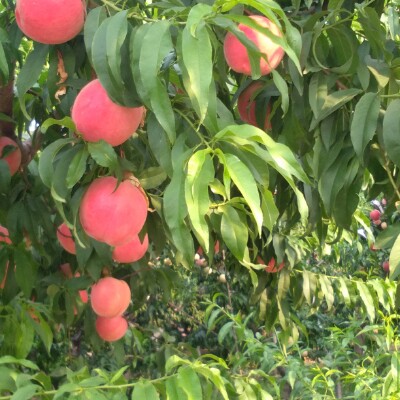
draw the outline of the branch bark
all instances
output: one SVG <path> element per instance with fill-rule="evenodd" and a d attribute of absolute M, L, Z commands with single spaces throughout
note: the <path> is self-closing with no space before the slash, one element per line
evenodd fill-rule
<path fill-rule="evenodd" d="M 0 86 L 0 112 L 6 115 L 11 118 L 13 118 L 13 100 L 14 96 L 13 91 L 14 81 L 10 80 L 6 85 Z M 15 130 L 15 124 L 12 122 L 0 120 L 0 135 L 9 137 L 15 140 L 16 139 Z"/>

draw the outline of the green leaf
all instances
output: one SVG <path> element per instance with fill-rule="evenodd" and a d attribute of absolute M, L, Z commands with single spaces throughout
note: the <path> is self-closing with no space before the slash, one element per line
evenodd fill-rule
<path fill-rule="evenodd" d="M 150 148 L 155 158 L 159 164 L 165 171 L 169 175 L 167 176 L 172 176 L 171 146 L 168 138 L 166 133 L 153 113 L 149 112 L 147 115 L 147 134 Z"/>
<path fill-rule="evenodd" d="M 386 111 L 383 122 L 383 136 L 385 148 L 390 159 L 398 166 L 400 166 L 400 143 L 398 139 L 399 134 L 400 130 L 400 98 L 395 100 L 391 101 Z"/>
<path fill-rule="evenodd" d="M 400 235 L 398 235 L 393 246 L 391 250 L 389 259 L 390 271 L 390 279 L 394 280 L 395 279 L 400 275 Z"/>
<path fill-rule="evenodd" d="M 303 282 L 303 293 L 308 305 L 311 305 L 315 290 L 316 286 L 316 282 L 315 275 L 310 272 L 306 270 L 304 270 L 302 274 Z M 312 286 L 313 283 L 313 288 Z"/>
<path fill-rule="evenodd" d="M 277 88 L 281 94 L 281 107 L 284 115 L 285 114 L 286 114 L 289 108 L 289 99 L 288 86 L 286 82 L 282 77 L 276 70 L 272 70 L 273 80 Z"/>
<path fill-rule="evenodd" d="M 230 177 L 241 193 L 251 210 L 257 225 L 260 236 L 263 223 L 263 215 L 260 204 L 260 198 L 257 186 L 253 176 L 250 171 L 246 166 L 237 156 L 230 154 L 224 154 L 222 160 L 221 160 L 224 164 Z M 227 188 L 228 192 L 229 188 Z"/>
<path fill-rule="evenodd" d="M 340 90 L 329 95 L 324 99 L 324 103 L 321 110 L 318 112 L 318 116 L 311 122 L 310 131 L 316 128 L 318 124 L 334 112 L 340 108 L 351 100 L 356 96 L 362 92 L 360 89 L 350 88 L 352 89 L 348 89 Z"/>
<path fill-rule="evenodd" d="M 121 50 L 128 33 L 128 19 L 127 21 L 128 10 L 124 10 L 113 15 L 110 19 L 110 21 L 107 27 L 106 50 L 108 65 L 110 72 L 116 87 L 120 90 L 123 85 L 123 81 L 121 73 L 122 54 Z"/>
<path fill-rule="evenodd" d="M 130 366 L 126 365 L 118 370 L 118 371 L 114 373 L 109 383 L 112 384 L 118 382 L 121 377 L 123 377 L 123 375 L 129 367 Z"/>
<path fill-rule="evenodd" d="M 221 327 L 218 333 L 218 343 L 221 344 L 222 344 L 225 338 L 232 330 L 233 324 L 234 326 L 234 321 L 229 321 Z"/>
<path fill-rule="evenodd" d="M 32 289 L 36 283 L 36 279 L 38 267 L 30 252 L 27 252 L 26 250 L 19 247 L 14 253 L 14 258 L 16 265 L 15 275 L 17 283 L 22 290 L 25 296 L 29 298 L 31 293 Z M 26 278 L 29 277 L 29 279 Z"/>
<path fill-rule="evenodd" d="M 229 398 L 225 385 L 224 380 L 222 379 L 220 370 L 216 368 L 212 367 L 211 368 L 207 366 L 196 366 L 195 369 L 197 374 L 200 374 L 212 382 L 219 391 L 221 394 L 224 400 L 229 400 Z M 233 324 L 233 321 L 230 322 Z"/>
<path fill-rule="evenodd" d="M 63 395 L 66 393 L 80 392 L 82 390 L 78 384 L 72 383 L 66 383 L 57 388 L 57 392 L 54 397 L 54 400 L 56 400 L 59 398 L 65 398 Z"/>
<path fill-rule="evenodd" d="M 103 6 L 99 6 L 101 7 L 96 7 L 91 10 L 88 14 L 85 21 L 84 30 L 84 39 L 86 51 L 88 57 L 90 61 L 92 57 L 92 45 L 95 34 L 97 30 L 103 21 L 107 16 L 106 12 L 106 8 Z"/>
<path fill-rule="evenodd" d="M 375 319 L 375 307 L 373 298 L 370 291 L 369 291 L 368 287 L 364 282 L 360 281 L 356 281 L 356 285 L 362 301 L 365 307 L 369 319 L 372 323 Z"/>
<path fill-rule="evenodd" d="M 114 149 L 111 145 L 103 140 L 99 140 L 101 141 L 93 143 L 88 143 L 88 150 L 91 157 L 95 160 L 97 164 L 103 167 L 111 168 L 115 167 L 118 163 L 118 159 Z"/>
<path fill-rule="evenodd" d="M 279 275 L 278 286 L 278 290 L 277 294 L 279 299 L 283 301 L 286 299 L 288 291 L 289 291 L 291 279 L 290 281 L 290 274 L 287 268 L 284 268 Z"/>
<path fill-rule="evenodd" d="M 189 15 L 182 33 L 182 62 L 187 74 L 187 80 L 184 76 L 184 82 L 185 88 L 199 117 L 201 122 L 205 119 L 209 105 L 210 87 L 213 81 L 213 58 L 211 42 L 204 20 L 205 16 L 209 15 L 212 11 L 211 7 L 205 4 L 198 4 L 190 9 Z"/>
<path fill-rule="evenodd" d="M 209 227 L 204 215 L 208 214 L 210 201 L 208 193 L 209 185 L 214 179 L 214 169 L 213 162 L 209 153 L 208 150 L 202 150 L 194 153 L 188 161 L 185 184 L 185 195 L 186 205 L 189 213 L 189 217 L 195 233 L 201 245 L 207 254 L 209 251 Z"/>
<path fill-rule="evenodd" d="M 40 313 L 36 313 L 36 315 L 39 319 L 39 321 L 34 320 L 31 316 L 32 320 L 33 327 L 35 331 L 38 335 L 42 341 L 43 344 L 46 349 L 48 354 L 50 355 L 51 345 L 52 347 L 53 341 L 53 334 L 51 329 L 49 325 L 43 318 Z"/>
<path fill-rule="evenodd" d="M 62 153 L 59 158 L 55 164 L 54 173 L 54 178 L 52 182 L 51 191 L 52 197 L 57 201 L 62 203 L 66 203 L 70 190 L 67 186 L 67 181 L 66 181 L 70 166 L 75 156 L 79 151 L 79 147 L 75 146 L 72 146 Z"/>
<path fill-rule="evenodd" d="M 34 395 L 38 392 L 41 387 L 39 385 L 29 384 L 20 388 L 14 393 L 10 399 L 11 400 L 24 400 L 31 399 L 35 397 Z"/>
<path fill-rule="evenodd" d="M 174 172 L 170 183 L 167 187 L 164 193 L 163 209 L 165 220 L 172 236 L 173 243 L 183 256 L 184 265 L 188 267 L 192 264 L 194 253 L 194 246 L 190 231 L 185 222 L 188 212 L 185 199 L 185 175 L 182 166 L 185 165 L 187 158 L 191 154 L 191 150 L 187 150 L 184 142 L 185 138 L 181 135 L 174 145 L 172 153 L 172 159 L 174 162 Z"/>
<path fill-rule="evenodd" d="M 177 377 L 170 377 L 166 382 L 166 390 L 167 400 L 187 400 L 187 396 L 185 394 L 179 386 L 178 380 Z"/>
<path fill-rule="evenodd" d="M 7 81 L 9 77 L 9 68 L 6 55 L 4 49 L 2 42 L 0 40 L 0 72 L 4 78 L 3 81 Z"/>
<path fill-rule="evenodd" d="M 138 178 L 140 182 L 142 188 L 146 190 L 156 188 L 162 184 L 167 178 L 167 175 L 163 168 L 159 167 L 149 167 L 141 172 Z"/>
<path fill-rule="evenodd" d="M 248 227 L 245 221 L 245 217 L 242 215 L 240 215 L 238 210 L 231 206 L 227 205 L 220 208 L 222 212 L 221 227 L 221 232 L 222 238 L 224 242 L 235 257 L 239 260 L 243 260 L 248 239 Z"/>
<path fill-rule="evenodd" d="M 1 357 L 0 358 L 0 365 L 9 364 L 13 364 L 20 365 L 29 369 L 38 370 L 39 370 L 39 367 L 31 361 L 22 359 L 18 359 L 12 356 L 8 355 L 5 356 Z"/>
<path fill-rule="evenodd" d="M 39 162 L 39 166 L 38 168 L 40 177 L 45 185 L 50 188 L 52 185 L 54 170 L 53 163 L 54 159 L 60 150 L 65 146 L 73 141 L 72 139 L 58 139 L 45 148 L 40 157 Z"/>
<path fill-rule="evenodd" d="M 361 98 L 356 105 L 351 126 L 351 138 L 353 146 L 358 157 L 362 159 L 364 151 L 370 141 L 373 137 L 375 133 L 377 125 L 380 107 L 380 101 L 378 95 L 375 93 L 366 93 Z"/>
<path fill-rule="evenodd" d="M 321 287 L 322 292 L 324 295 L 327 305 L 327 309 L 331 311 L 334 301 L 334 292 L 331 283 L 326 275 L 320 274 L 319 276 L 319 280 Z"/>
<path fill-rule="evenodd" d="M 62 127 L 66 127 L 68 128 L 70 132 L 75 132 L 76 128 L 74 123 L 71 117 L 67 116 L 59 120 L 53 118 L 49 118 L 44 121 L 41 126 L 41 131 L 42 133 L 46 133 L 49 127 L 54 125 L 58 125 Z"/>
<path fill-rule="evenodd" d="M 82 146 L 79 152 L 75 154 L 68 168 L 68 172 L 66 178 L 67 188 L 72 188 L 82 177 L 86 170 L 86 165 L 87 159 L 89 154 L 86 148 Z"/>
<path fill-rule="evenodd" d="M 108 29 L 111 25 L 111 32 L 114 29 L 120 29 L 114 24 L 112 24 L 113 20 L 112 18 L 106 18 L 101 24 L 94 36 L 92 46 L 92 63 L 99 79 L 102 85 L 106 90 L 111 99 L 119 104 L 123 104 L 123 84 L 122 79 L 119 83 L 115 80 L 110 70 L 107 51 L 111 46 L 107 46 L 108 36 Z M 120 50 L 115 49 L 116 53 Z M 115 47 L 118 43 L 114 43 Z"/>
<path fill-rule="evenodd" d="M 375 242 L 374 247 L 378 249 L 391 249 L 396 241 L 397 238 L 400 234 L 400 225 L 399 223 L 395 223 L 391 225 L 390 225 L 384 230 L 379 232 Z"/>
<path fill-rule="evenodd" d="M 275 203 L 273 195 L 271 191 L 266 188 L 263 189 L 261 200 L 261 205 L 263 213 L 264 218 L 263 220 L 263 224 L 268 230 L 272 231 L 273 227 L 275 224 L 279 216 L 279 211 Z"/>
<path fill-rule="evenodd" d="M 132 57 L 132 63 L 131 65 L 133 76 L 137 85 L 138 92 L 145 103 L 154 113 L 158 121 L 168 135 L 169 142 L 173 144 L 176 137 L 175 119 L 169 97 L 165 86 L 159 76 L 160 68 L 165 57 L 172 51 L 173 47 L 170 31 L 170 23 L 166 20 L 155 23 L 145 24 L 138 28 L 131 40 L 130 50 Z"/>
<path fill-rule="evenodd" d="M 26 112 L 24 95 L 37 81 L 43 69 L 43 67 L 46 61 L 49 49 L 48 45 L 36 43 L 34 49 L 28 56 L 18 75 L 16 83 L 17 93 L 21 107 L 26 117 L 30 119 Z"/>
<path fill-rule="evenodd" d="M 347 306 L 351 306 L 351 302 L 352 303 L 348 287 L 347 286 L 346 281 L 344 278 L 340 277 L 339 279 L 340 287 L 340 291 L 343 298 Z"/>
<path fill-rule="evenodd" d="M 185 366 L 178 369 L 178 383 L 181 388 L 186 394 L 188 400 L 198 400 L 203 398 L 202 390 L 200 380 L 199 378 L 192 368 L 187 366 Z"/>

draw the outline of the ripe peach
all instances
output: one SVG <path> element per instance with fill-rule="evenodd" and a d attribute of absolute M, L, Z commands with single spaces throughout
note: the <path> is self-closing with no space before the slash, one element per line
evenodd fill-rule
<path fill-rule="evenodd" d="M 9 233 L 8 229 L 2 226 L 0 226 L 0 242 L 3 242 L 7 244 L 11 244 L 12 243 L 9 237 Z M 2 280 L 0 283 L 0 289 L 4 289 L 5 284 L 7 277 L 9 263 L 7 262 L 3 279 Z"/>
<path fill-rule="evenodd" d="M 260 65 L 261 75 L 266 75 L 276 68 L 281 61 L 284 55 L 284 51 L 281 46 L 275 43 L 267 36 L 258 31 L 251 28 L 243 24 L 239 24 L 238 28 L 257 46 L 260 52 L 266 56 L 268 62 L 263 58 L 260 59 Z M 229 32 L 226 36 L 224 42 L 224 53 L 226 61 L 232 70 L 247 75 L 251 75 L 251 66 L 250 61 L 246 47 L 238 40 L 236 36 Z M 277 25 L 264 16 L 253 15 L 249 17 L 254 20 L 257 24 L 264 28 L 268 28 L 275 36 L 281 37 L 282 33 Z"/>
<path fill-rule="evenodd" d="M 0 225 L 0 242 L 5 242 L 6 244 L 10 244 L 12 243 L 9 237 L 9 233 L 8 229 Z"/>
<path fill-rule="evenodd" d="M 59 44 L 64 43 L 76 36 L 83 28 L 86 10 L 85 9 L 85 2 L 81 0 L 42 0 L 38 1 L 26 0 L 17 0 L 15 13 L 17 25 L 25 35 L 38 42 L 46 44 Z"/>
<path fill-rule="evenodd" d="M 111 318 L 98 317 L 95 324 L 96 330 L 101 339 L 110 342 L 116 341 L 122 338 L 125 334 L 128 328 L 127 320 L 120 316 Z"/>
<path fill-rule="evenodd" d="M 92 285 L 91 296 L 91 305 L 94 312 L 99 316 L 110 318 L 122 315 L 129 305 L 131 298 L 131 292 L 129 286 L 125 281 L 110 277 L 100 279 L 96 284 Z"/>
<path fill-rule="evenodd" d="M 98 79 L 95 79 L 86 85 L 77 96 L 73 105 L 71 115 L 78 131 L 82 135 L 83 139 L 89 142 L 96 142 L 102 139 L 111 145 L 116 146 L 121 144 L 128 140 L 137 129 L 142 120 L 144 111 L 144 107 L 126 107 L 118 105 L 112 101 Z"/>
<path fill-rule="evenodd" d="M 145 222 L 147 215 L 147 201 L 142 191 L 128 180 L 123 181 L 117 186 L 118 182 L 116 178 L 110 176 L 99 178 L 93 181 L 83 196 L 80 208 L 80 221 L 85 232 L 91 237 L 99 241 L 104 242 L 112 246 L 119 246 L 127 243 L 140 232 Z"/>
<path fill-rule="evenodd" d="M 21 163 L 21 152 L 16 142 L 11 139 L 7 137 L 3 136 L 4 137 L 0 137 L 0 157 L 8 164 L 10 171 L 10 176 L 14 175 L 19 168 Z M 6 146 L 11 146 L 15 148 L 15 149 L 6 156 L 3 159 L 2 154 Z"/>
<path fill-rule="evenodd" d="M 381 214 L 379 210 L 375 209 L 370 212 L 370 219 L 374 221 L 376 221 L 380 219 Z"/>
<path fill-rule="evenodd" d="M 383 262 L 382 265 L 383 270 L 387 273 L 391 272 L 390 271 L 390 269 L 389 260 L 388 262 L 387 260 Z"/>
<path fill-rule="evenodd" d="M 139 236 L 135 236 L 133 240 L 121 246 L 115 247 L 113 251 L 112 256 L 115 261 L 119 263 L 131 263 L 137 261 L 142 258 L 145 254 L 148 248 L 149 242 L 147 233 L 141 243 Z"/>
<path fill-rule="evenodd" d="M 251 125 L 258 127 L 260 125 L 257 123 L 256 112 L 256 102 L 254 97 L 254 93 L 264 85 L 260 82 L 254 82 L 241 92 L 238 98 L 238 110 L 241 120 Z M 264 124 L 261 128 L 265 130 L 271 130 L 270 115 L 271 109 L 270 104 L 268 104 L 265 111 L 265 119 Z"/>
<path fill-rule="evenodd" d="M 265 271 L 269 273 L 276 273 L 283 269 L 284 265 L 284 262 L 281 262 L 277 267 L 276 265 L 276 261 L 274 257 L 272 257 L 265 268 Z M 258 256 L 256 261 L 260 264 L 265 265 L 265 263 L 260 256 Z"/>
<path fill-rule="evenodd" d="M 75 243 L 70 230 L 66 224 L 64 223 L 63 223 L 58 227 L 57 232 L 57 237 L 62 247 L 68 252 L 72 254 L 76 254 L 76 250 Z"/>

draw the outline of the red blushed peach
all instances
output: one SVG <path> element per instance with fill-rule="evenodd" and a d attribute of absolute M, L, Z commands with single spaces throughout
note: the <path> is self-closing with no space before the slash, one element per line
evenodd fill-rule
<path fill-rule="evenodd" d="M 91 296 L 91 305 L 94 312 L 99 316 L 109 318 L 122 315 L 128 307 L 131 299 L 131 292 L 129 286 L 125 281 L 110 277 L 100 279 L 96 284 L 92 285 Z"/>
<path fill-rule="evenodd" d="M 375 209 L 370 212 L 370 219 L 373 221 L 378 221 L 380 219 L 381 213 L 379 210 Z"/>
<path fill-rule="evenodd" d="M 92 182 L 83 197 L 80 207 L 80 221 L 85 232 L 91 237 L 99 241 L 104 242 L 112 246 L 119 246 L 127 243 L 140 232 L 145 222 L 147 215 L 147 201 L 145 196 L 140 189 L 128 180 L 123 181 L 118 185 L 117 179 L 113 177 L 103 177 L 97 179 Z"/>
<path fill-rule="evenodd" d="M 384 271 L 384 272 L 389 273 L 390 271 L 390 266 L 389 261 L 385 260 L 387 261 L 385 261 L 382 263 L 382 267 Z"/>
<path fill-rule="evenodd" d="M 122 338 L 125 334 L 128 328 L 127 320 L 120 316 L 116 317 L 110 318 L 98 317 L 95 324 L 96 330 L 100 338 L 106 341 L 111 342 L 116 341 Z"/>
<path fill-rule="evenodd" d="M 96 142 L 102 139 L 112 146 L 116 146 L 121 144 L 128 140 L 137 129 L 141 123 L 144 111 L 144 107 L 124 107 L 117 104 L 112 101 L 98 79 L 95 79 L 86 85 L 77 96 L 73 105 L 71 115 L 76 127 L 77 131 L 82 135 L 83 139 L 89 142 Z"/>
<path fill-rule="evenodd" d="M 46 44 L 58 44 L 66 42 L 76 36 L 83 28 L 86 10 L 85 9 L 85 2 L 81 0 L 17 0 L 15 12 L 16 22 L 23 33 L 30 38 L 38 42 Z"/>
<path fill-rule="evenodd" d="M 254 93 L 264 85 L 260 82 L 254 82 L 241 92 L 238 98 L 238 111 L 241 119 L 244 122 L 254 126 L 259 127 L 256 116 L 256 102 L 254 97 Z M 270 115 L 271 109 L 270 104 L 268 104 L 265 111 L 265 117 L 264 124 L 261 128 L 265 130 L 271 130 Z"/>
<path fill-rule="evenodd" d="M 4 137 L 0 137 L 0 156 L 8 165 L 10 172 L 11 176 L 15 174 L 19 168 L 21 163 L 21 152 L 16 142 L 11 139 L 7 137 L 3 136 Z M 11 146 L 15 148 L 14 150 L 4 157 L 1 156 L 6 146 Z"/>
<path fill-rule="evenodd" d="M 8 229 L 2 226 L 0 226 L 0 242 L 3 242 L 7 244 L 11 244 L 12 243 L 9 237 L 9 233 Z M 5 271 L 2 281 L 0 283 L 0 289 L 4 289 L 7 277 L 9 265 L 8 261 L 6 264 Z"/>
<path fill-rule="evenodd" d="M 262 58 L 260 60 L 260 65 L 261 75 L 266 75 L 276 68 L 281 61 L 284 55 L 284 51 L 282 47 L 273 42 L 268 36 L 243 24 L 239 24 L 238 28 L 257 46 L 260 52 L 266 56 L 268 61 Z M 226 61 L 232 70 L 247 75 L 251 75 L 251 66 L 250 61 L 246 47 L 238 40 L 236 36 L 229 32 L 226 36 L 224 42 L 224 53 Z M 267 18 L 263 16 L 254 15 L 249 17 L 252 19 L 260 26 L 268 29 L 276 36 L 281 37 L 282 33 L 277 25 L 276 25 Z"/>
<path fill-rule="evenodd" d="M 265 268 L 265 271 L 268 273 L 276 273 L 283 269 L 284 265 L 284 262 L 283 262 L 278 265 L 276 265 L 276 261 L 274 257 L 272 257 Z M 265 265 L 265 263 L 260 256 L 258 256 L 256 261 L 260 264 Z"/>
<path fill-rule="evenodd" d="M 57 232 L 57 237 L 62 247 L 68 252 L 72 254 L 76 254 L 76 250 L 75 243 L 73 239 L 71 231 L 65 223 L 63 223 L 58 227 Z"/>
<path fill-rule="evenodd" d="M 147 233 L 141 243 L 139 236 L 137 236 L 131 241 L 124 245 L 115 247 L 113 251 L 112 256 L 115 261 L 119 263 L 131 263 L 137 261 L 142 258 L 145 254 L 148 248 L 149 242 Z"/>

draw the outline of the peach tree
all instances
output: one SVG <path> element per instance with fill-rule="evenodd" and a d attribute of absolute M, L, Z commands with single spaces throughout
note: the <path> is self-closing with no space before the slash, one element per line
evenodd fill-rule
<path fill-rule="evenodd" d="M 0 0 L 0 244 L 0 398 L 68 398 L 79 394 L 85 398 L 171 398 L 233 398 L 242 394 L 272 398 L 259 379 L 265 372 L 256 370 L 246 376 L 231 376 L 224 360 L 214 357 L 194 360 L 171 354 L 161 377 L 129 382 L 124 373 L 128 367 L 107 374 L 104 370 L 68 372 L 64 381 L 55 383 L 28 358 L 38 339 L 50 355 L 59 334 L 81 326 L 86 344 L 97 350 L 104 339 L 121 352 L 126 344 L 135 345 L 133 310 L 146 306 L 146 298 L 156 290 L 172 291 L 176 277 L 170 261 L 181 274 L 195 267 L 195 254 L 200 252 L 211 267 L 218 261 L 222 282 L 247 281 L 249 298 L 258 307 L 260 323 L 268 332 L 276 328 L 283 346 L 291 345 L 305 328 L 295 314 L 299 307 L 334 309 L 338 303 L 361 308 L 371 321 L 397 308 L 397 278 L 400 273 L 400 223 L 374 220 L 375 234 L 371 226 L 368 207 L 360 208 L 360 198 L 385 200 L 384 218 L 395 212 L 400 197 L 398 171 L 400 164 L 400 48 L 399 5 L 398 1 L 306 0 L 189 0 L 61 1 Z M 372 279 L 368 281 L 307 269 L 301 261 L 329 250 L 340 240 L 357 241 L 357 229 L 363 229 L 367 243 L 390 253 L 390 280 Z M 98 311 L 112 303 L 115 309 L 112 313 Z M 101 282 L 111 283 L 96 295 Z M 233 324 L 222 327 L 225 336 Z M 217 309 L 211 304 L 208 315 Z"/>

